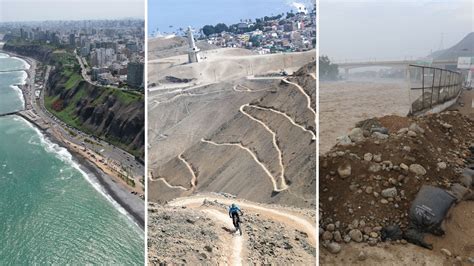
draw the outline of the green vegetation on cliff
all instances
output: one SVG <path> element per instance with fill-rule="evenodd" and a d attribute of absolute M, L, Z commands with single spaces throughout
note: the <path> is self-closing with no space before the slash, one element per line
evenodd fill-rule
<path fill-rule="evenodd" d="M 6 49 L 17 53 L 34 58 L 52 66 L 48 82 L 45 88 L 44 99 L 45 107 L 54 115 L 67 124 L 95 137 L 103 139 L 129 152 L 139 158 L 144 159 L 144 94 L 134 91 L 128 91 L 107 87 L 96 86 L 85 81 L 82 77 L 80 64 L 71 50 L 41 42 L 30 42 L 18 39 L 8 41 L 5 45 Z"/>

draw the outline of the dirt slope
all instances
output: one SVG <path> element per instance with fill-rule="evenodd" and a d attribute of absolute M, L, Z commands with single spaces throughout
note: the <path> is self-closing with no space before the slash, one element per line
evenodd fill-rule
<path fill-rule="evenodd" d="M 382 263 L 409 265 L 413 263 L 432 265 L 450 265 L 459 260 L 466 264 L 473 255 L 472 236 L 473 232 L 471 227 L 474 205 L 472 201 L 461 202 L 453 208 L 445 221 L 445 236 L 441 237 L 428 236 L 424 239 L 434 247 L 432 252 L 410 244 L 404 246 L 381 243 L 381 229 L 386 226 L 396 224 L 404 231 L 408 225 L 408 212 L 412 202 L 422 185 L 431 185 L 449 190 L 454 189 L 456 183 L 466 184 L 462 173 L 465 167 L 472 167 L 472 153 L 467 149 L 473 145 L 474 133 L 474 122 L 455 110 L 416 118 L 388 116 L 366 120 L 357 124 L 359 131 L 355 129 L 348 134 L 345 144 L 336 145 L 327 153 L 320 157 L 320 193 L 320 236 L 322 241 L 321 260 L 329 265 L 334 264 L 360 263 L 371 265 Z M 389 134 L 369 133 L 375 127 L 378 131 L 381 127 L 388 129 Z M 447 249 L 451 255 L 447 258 L 441 249 Z M 467 184 L 466 190 L 472 189 L 472 184 Z M 388 191 L 395 191 L 390 197 Z M 359 257 L 362 248 L 365 253 Z M 407 244 L 405 240 L 396 242 Z"/>
<path fill-rule="evenodd" d="M 155 204 L 150 204 L 149 229 L 149 252 L 148 262 L 154 265 L 162 263 L 184 264 L 213 264 L 236 265 L 261 264 L 288 264 L 313 265 L 315 261 L 316 228 L 314 211 L 270 205 L 258 204 L 242 200 L 238 200 L 217 194 L 203 194 L 190 197 L 177 199 L 163 206 Z M 244 213 L 242 220 L 243 235 L 234 234 L 231 220 L 228 216 L 226 207 L 232 203 L 237 203 L 242 209 Z"/>
<path fill-rule="evenodd" d="M 158 202 L 165 202 L 176 197 L 189 195 L 198 191 L 226 192 L 239 197 L 258 202 L 273 203 L 310 208 L 315 206 L 315 109 L 315 89 L 316 81 L 313 75 L 304 70 L 299 75 L 283 80 L 274 79 L 262 80 L 239 80 L 185 89 L 167 90 L 150 93 L 150 105 L 149 109 L 150 121 L 150 170 L 153 176 L 149 185 L 149 199 Z"/>

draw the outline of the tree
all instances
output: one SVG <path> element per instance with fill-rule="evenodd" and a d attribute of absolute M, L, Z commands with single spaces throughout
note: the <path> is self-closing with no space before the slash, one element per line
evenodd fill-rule
<path fill-rule="evenodd" d="M 324 55 L 319 57 L 319 75 L 322 80 L 335 80 L 337 79 L 339 74 L 338 65 L 336 64 L 331 63 L 330 59 L 328 58 L 329 57 Z"/>
<path fill-rule="evenodd" d="M 252 36 L 249 41 L 252 43 L 253 47 L 260 47 L 260 44 L 261 46 L 259 39 L 261 39 L 257 36 Z"/>
<path fill-rule="evenodd" d="M 214 26 L 210 25 L 205 25 L 202 30 L 205 35 L 207 36 L 211 35 L 215 33 L 215 29 Z"/>
<path fill-rule="evenodd" d="M 220 33 L 226 31 L 226 33 L 229 29 L 227 25 L 223 23 L 219 23 L 215 25 L 214 30 L 215 28 L 215 33 Z"/>

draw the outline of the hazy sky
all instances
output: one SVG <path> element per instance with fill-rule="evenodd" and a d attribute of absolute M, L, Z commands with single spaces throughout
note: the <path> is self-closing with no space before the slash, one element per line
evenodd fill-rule
<path fill-rule="evenodd" d="M 201 27 L 206 24 L 210 24 L 214 25 L 221 22 L 227 24 L 236 23 L 243 19 L 254 19 L 258 17 L 269 16 L 274 15 L 292 10 L 296 11 L 295 3 L 302 3 L 312 9 L 311 3 L 316 0 L 202 0 L 148 0 L 148 32 L 150 33 L 157 29 L 161 32 L 172 32 L 181 27 L 191 26 L 196 28 Z"/>
<path fill-rule="evenodd" d="M 99 19 L 132 18 L 137 18 L 144 19 L 144 0 L 0 0 L 0 22 L 11 21 L 27 21 L 50 20 L 76 20 Z"/>
<path fill-rule="evenodd" d="M 403 59 L 407 57 L 416 57 L 425 56 L 440 48 L 442 35 L 444 48 L 448 48 L 459 41 L 470 32 L 474 31 L 474 5 L 472 0 L 419 0 L 415 1 L 389 0 L 361 0 L 357 1 L 339 0 L 320 0 L 320 52 L 336 60 L 365 60 L 370 58 L 385 59 Z"/>

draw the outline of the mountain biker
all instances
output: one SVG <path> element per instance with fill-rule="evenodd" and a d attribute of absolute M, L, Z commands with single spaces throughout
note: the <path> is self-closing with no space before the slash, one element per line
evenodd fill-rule
<path fill-rule="evenodd" d="M 238 223 L 240 223 L 240 219 L 239 212 L 241 216 L 242 215 L 243 215 L 242 211 L 240 209 L 236 204 L 232 203 L 229 209 L 229 217 L 232 218 L 233 222 L 235 228 L 239 228 Z M 237 219 L 234 219 L 235 215 Z"/>

